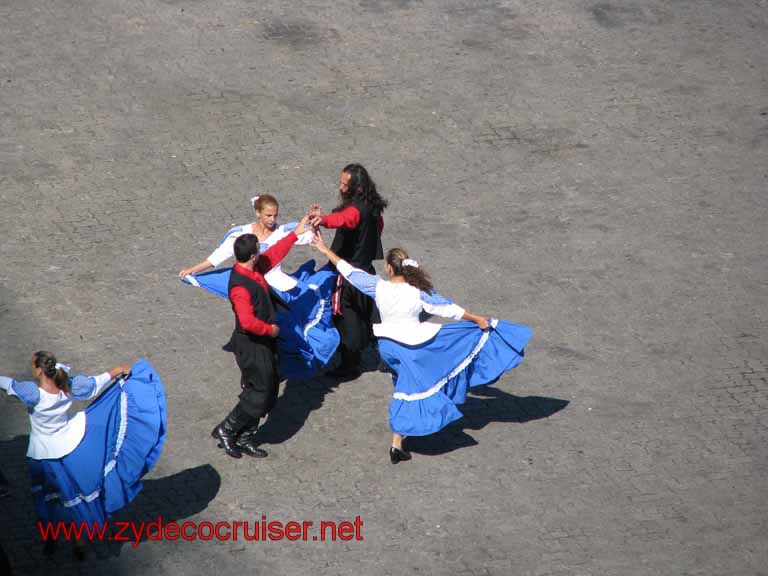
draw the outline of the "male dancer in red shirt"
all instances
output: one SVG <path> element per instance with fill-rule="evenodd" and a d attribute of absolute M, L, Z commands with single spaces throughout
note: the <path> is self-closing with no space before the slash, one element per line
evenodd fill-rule
<path fill-rule="evenodd" d="M 337 230 L 330 249 L 353 266 L 369 273 L 376 273 L 371 261 L 383 259 L 381 236 L 383 225 L 382 213 L 389 203 L 378 194 L 375 183 L 361 164 L 349 164 L 341 171 L 339 191 L 341 203 L 331 214 L 323 215 L 317 205 L 311 207 L 310 222 L 314 228 L 320 226 Z M 342 366 L 329 375 L 348 378 L 360 375 L 360 353 L 373 339 L 372 324 L 378 318 L 375 303 L 353 287 L 340 274 L 333 298 L 334 322 L 341 336 Z"/>
<path fill-rule="evenodd" d="M 245 234 L 238 237 L 234 244 L 234 251 L 237 262 L 231 271 L 228 292 L 235 316 L 235 327 L 229 343 L 242 374 L 240 400 L 226 418 L 213 430 L 212 435 L 229 456 L 240 459 L 242 453 L 259 458 L 267 457 L 267 452 L 257 447 L 256 434 L 260 419 L 268 414 L 277 399 L 279 380 L 276 355 L 276 339 L 280 333 L 275 321 L 275 312 L 268 285 L 263 275 L 276 266 L 288 253 L 300 234 L 305 231 L 308 217 L 304 217 L 296 229 L 263 253 L 259 255 L 259 240 L 254 234 Z"/>

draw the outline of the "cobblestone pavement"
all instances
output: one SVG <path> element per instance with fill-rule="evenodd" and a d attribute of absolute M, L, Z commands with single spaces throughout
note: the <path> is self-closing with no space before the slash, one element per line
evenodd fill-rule
<path fill-rule="evenodd" d="M 761 0 L 694 1 L 566 0 L 560 2 L 439 0 L 278 1 L 211 0 L 0 1 L 0 373 L 25 376 L 31 351 L 45 347 L 86 373 L 146 356 L 164 377 L 169 405 L 169 439 L 142 493 L 117 519 L 212 522 L 239 520 L 363 520 L 362 541 L 151 541 L 93 544 L 88 561 L 76 564 L 65 545 L 48 562 L 41 558 L 24 459 L 29 423 L 21 405 L 0 397 L 0 462 L 13 498 L 0 500 L 0 542 L 17 574 L 133 574 L 526 575 L 768 575 L 767 443 L 768 209 L 768 2 Z M 228 303 L 179 283 L 176 271 L 205 257 L 232 223 L 250 222 L 249 197 L 262 191 L 279 195 L 284 221 L 296 217 L 311 201 L 333 206 L 339 169 L 350 160 L 365 163 L 391 205 L 386 215 L 385 246 L 405 245 L 431 272 L 440 291 L 477 311 L 534 327 L 526 362 L 493 385 L 477 390 L 464 407 L 465 418 L 438 435 L 413 441 L 414 461 L 392 467 L 387 460 L 389 377 L 373 371 L 352 382 L 288 382 L 263 436 L 270 459 L 237 461 L 224 457 L 207 435 L 237 397 L 238 375 L 232 356 L 221 350 L 233 323 Z M 289 262 L 297 265 L 312 253 L 297 247 Z"/>

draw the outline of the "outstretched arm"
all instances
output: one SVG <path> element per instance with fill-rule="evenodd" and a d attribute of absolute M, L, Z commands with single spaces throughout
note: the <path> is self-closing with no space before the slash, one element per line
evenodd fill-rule
<path fill-rule="evenodd" d="M 476 323 L 480 329 L 484 330 L 488 329 L 489 325 L 489 321 L 487 317 L 476 315 L 466 311 L 462 317 L 463 320 L 467 320 L 472 321 Z"/>
<path fill-rule="evenodd" d="M 199 273 L 215 267 L 234 257 L 234 242 L 243 232 L 243 226 L 238 226 L 229 230 L 221 244 L 209 255 L 207 259 L 193 266 L 181 270 L 178 275 L 181 280 L 186 276 Z"/>
<path fill-rule="evenodd" d="M 480 328 L 484 330 L 488 328 L 488 319 L 484 317 L 471 313 L 462 308 L 449 299 L 444 297 L 435 291 L 428 293 L 422 290 L 421 295 L 421 299 L 424 310 L 430 314 L 450 318 L 457 320 L 468 320 L 477 323 Z"/>
<path fill-rule="evenodd" d="M 11 378 L 5 377 L 0 377 L 0 390 L 5 390 L 9 396 L 17 396 L 26 406 L 33 407 L 39 402 L 40 395 L 38 386 L 35 382 L 27 381 L 17 381 Z"/>
<path fill-rule="evenodd" d="M 120 365 L 109 371 L 94 377 L 82 375 L 75 376 L 72 380 L 72 398 L 79 400 L 87 400 L 95 397 L 116 378 L 122 374 L 126 374 L 130 373 L 130 365 Z"/>
<path fill-rule="evenodd" d="M 313 232 L 310 228 L 309 230 L 305 230 L 302 234 L 298 234 L 298 239 L 294 245 L 308 245 L 312 243 L 313 237 Z M 293 222 L 282 225 L 282 228 L 287 232 L 296 231 L 301 223 L 298 222 Z"/>
<path fill-rule="evenodd" d="M 179 272 L 178 277 L 183 280 L 187 275 L 194 275 L 214 267 L 208 260 L 205 260 L 191 267 L 183 269 Z"/>
<path fill-rule="evenodd" d="M 353 229 L 357 227 L 360 221 L 360 212 L 355 206 L 349 206 L 340 211 L 325 215 L 311 213 L 310 224 L 314 227 L 322 226 L 330 229 L 341 228 Z"/>
<path fill-rule="evenodd" d="M 354 267 L 341 258 L 327 247 L 319 233 L 315 235 L 312 246 L 327 257 L 336 268 L 339 273 L 343 276 L 356 288 L 371 298 L 375 298 L 377 284 L 382 280 L 378 276 L 370 274 Z"/>
<path fill-rule="evenodd" d="M 308 218 L 306 215 L 294 230 L 260 255 L 257 262 L 257 268 L 260 273 L 265 274 L 275 267 L 285 257 L 301 235 L 306 231 Z"/>

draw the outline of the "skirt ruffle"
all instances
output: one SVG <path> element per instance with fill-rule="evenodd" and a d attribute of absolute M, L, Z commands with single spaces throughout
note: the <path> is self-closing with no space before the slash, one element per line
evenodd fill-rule
<path fill-rule="evenodd" d="M 406 436 L 424 436 L 438 431 L 463 416 L 456 405 L 464 403 L 468 389 L 474 386 L 493 383 L 523 360 L 524 350 L 533 333 L 529 327 L 493 319 L 490 330 L 481 331 L 474 322 L 459 322 L 443 325 L 435 337 L 427 342 L 416 346 L 408 346 L 387 338 L 379 338 L 379 350 L 382 360 L 392 369 L 395 388 L 389 411 L 390 427 L 393 432 Z"/>
<path fill-rule="evenodd" d="M 109 514 L 125 506 L 140 492 L 142 485 L 140 480 L 155 464 L 160 457 L 166 434 L 166 404 L 162 381 L 149 363 L 143 359 L 134 364 L 129 380 L 116 382 L 99 396 L 86 410 L 86 432 L 80 444 L 69 454 L 61 458 L 41 460 L 28 459 L 35 509 L 40 520 L 53 522 L 64 521 L 104 522 Z"/>
<path fill-rule="evenodd" d="M 290 310 L 276 312 L 276 322 L 280 329 L 278 343 L 279 370 L 282 378 L 297 379 L 312 377 L 328 364 L 339 344 L 340 339 L 338 330 L 334 327 L 330 301 L 336 277 L 336 271 L 328 265 L 316 271 L 314 260 L 309 260 L 291 275 L 296 280 L 298 285 L 289 291 L 272 290 L 289 306 Z M 231 267 L 184 278 L 185 282 L 205 289 L 221 297 L 228 298 L 228 285 Z"/>
<path fill-rule="evenodd" d="M 290 307 L 290 311 L 278 312 L 276 320 L 280 330 L 278 346 L 279 370 L 283 378 L 309 378 L 318 373 L 331 360 L 340 342 L 339 331 L 334 327 L 331 305 L 331 297 L 337 274 L 333 268 L 327 266 L 315 271 L 315 261 L 311 259 L 290 275 L 298 281 L 297 286 L 288 292 L 274 290 Z"/>

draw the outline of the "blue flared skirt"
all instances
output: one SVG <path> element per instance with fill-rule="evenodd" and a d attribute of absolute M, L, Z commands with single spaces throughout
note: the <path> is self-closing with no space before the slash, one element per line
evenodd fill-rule
<path fill-rule="evenodd" d="M 86 429 L 83 439 L 74 450 L 62 458 L 38 460 L 28 458 L 35 509 L 38 516 L 43 522 L 104 522 L 107 516 L 128 504 L 142 489 L 141 479 L 159 459 L 166 435 L 166 404 L 162 381 L 147 360 L 143 359 L 134 364 L 129 379 L 115 382 L 85 409 Z"/>
<path fill-rule="evenodd" d="M 475 323 L 464 321 L 443 325 L 435 337 L 421 344 L 412 347 L 387 338 L 379 338 L 379 350 L 381 357 L 393 372 L 394 391 L 389 410 L 390 427 L 393 432 L 406 436 L 425 436 L 438 431 L 463 416 L 456 406 L 464 402 L 469 387 L 496 382 L 502 374 L 522 362 L 525 348 L 533 333 L 529 327 L 493 319 L 488 330 L 483 332 Z"/>
<path fill-rule="evenodd" d="M 337 273 L 333 268 L 327 266 L 315 271 L 315 261 L 311 259 L 290 275 L 297 280 L 297 285 L 289 291 L 272 290 L 288 304 L 289 310 L 276 312 L 276 322 L 280 329 L 280 335 L 277 341 L 280 373 L 283 378 L 299 379 L 312 377 L 328 364 L 339 344 L 340 339 L 338 331 L 334 326 L 330 301 Z M 228 285 L 231 267 L 184 278 L 184 282 L 200 287 L 224 298 L 228 298 Z"/>

